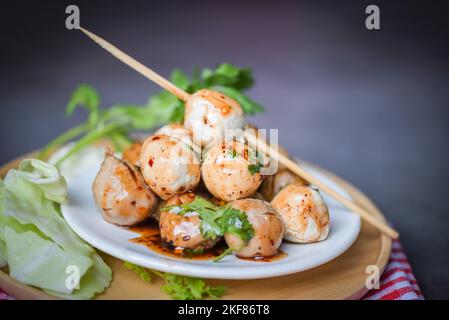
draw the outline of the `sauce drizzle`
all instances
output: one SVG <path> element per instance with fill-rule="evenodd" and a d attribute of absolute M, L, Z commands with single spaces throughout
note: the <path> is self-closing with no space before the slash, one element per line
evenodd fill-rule
<path fill-rule="evenodd" d="M 155 252 L 167 256 L 179 259 L 198 260 L 211 260 L 217 257 L 226 250 L 227 247 L 224 241 L 221 241 L 212 248 L 199 253 L 195 253 L 191 250 L 174 247 L 162 241 L 160 235 L 160 230 L 157 222 L 148 222 L 128 228 L 131 231 L 139 234 L 140 236 L 129 240 L 130 242 L 142 245 Z"/>
<path fill-rule="evenodd" d="M 174 247 L 166 243 L 161 240 L 160 231 L 158 223 L 153 221 L 151 222 L 145 222 L 128 228 L 128 230 L 139 234 L 140 236 L 130 239 L 130 242 L 142 245 L 155 252 L 163 255 L 179 259 L 196 260 L 212 260 L 224 252 L 228 248 L 224 240 L 220 241 L 212 248 L 199 253 L 193 253 L 191 250 Z M 273 262 L 285 258 L 288 254 L 281 250 L 280 249 L 276 255 L 269 257 L 258 256 L 253 258 L 244 258 L 236 256 L 238 258 L 242 260 L 256 262 Z"/>

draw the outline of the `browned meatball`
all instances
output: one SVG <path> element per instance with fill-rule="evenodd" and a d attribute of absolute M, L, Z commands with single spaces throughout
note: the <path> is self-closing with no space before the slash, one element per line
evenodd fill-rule
<path fill-rule="evenodd" d="M 203 147 L 215 142 L 221 141 L 224 137 L 226 129 L 233 129 L 242 128 L 245 123 L 244 115 L 241 107 L 238 102 L 217 91 L 206 89 L 202 89 L 191 95 L 185 105 L 185 115 L 184 126 L 193 133 L 193 141 L 200 146 Z"/>
<path fill-rule="evenodd" d="M 284 226 L 275 210 L 270 203 L 262 200 L 254 199 L 240 199 L 232 202 L 231 206 L 236 209 L 245 212 L 248 220 L 251 224 L 254 230 L 254 237 L 246 244 L 238 237 L 230 233 L 225 234 L 225 238 L 226 242 L 230 248 L 234 248 L 236 255 L 247 258 L 258 257 L 267 257 L 275 255 L 277 253 L 282 241 L 284 234 Z"/>
<path fill-rule="evenodd" d="M 201 168 L 202 178 L 209 192 L 219 199 L 226 202 L 251 196 L 255 193 L 261 183 L 263 178 L 259 171 L 260 167 L 253 161 L 248 156 L 255 153 L 252 149 L 240 142 L 227 143 L 223 142 L 212 147 L 206 154 Z"/>
<path fill-rule="evenodd" d="M 176 138 L 162 134 L 151 136 L 146 139 L 142 147 L 140 161 L 142 173 L 145 180 L 151 189 L 163 199 L 166 200 L 172 197 L 195 189 L 199 182 L 200 178 L 200 161 L 195 153 L 187 144 Z"/>
<path fill-rule="evenodd" d="M 206 240 L 201 233 L 201 218 L 197 212 L 190 212 L 183 214 L 178 214 L 181 208 L 175 207 L 169 211 L 161 211 L 159 222 L 161 237 L 163 241 L 175 247 L 183 249 L 207 249 L 212 247 L 219 239 L 213 240 Z M 192 202 L 195 198 L 195 194 L 191 193 L 176 196 L 167 201 L 167 206 L 179 205 Z"/>
<path fill-rule="evenodd" d="M 123 151 L 123 155 L 122 156 L 123 160 L 125 160 L 131 163 L 136 166 L 140 166 L 140 154 L 142 146 L 142 142 L 137 142 L 132 144 Z"/>
<path fill-rule="evenodd" d="M 294 174 L 287 169 L 281 167 L 275 175 L 266 176 L 259 190 L 262 195 L 269 201 L 270 201 L 285 187 L 290 184 L 294 183 L 298 185 L 307 185 L 307 182 L 298 176 Z"/>
<path fill-rule="evenodd" d="M 285 239 L 297 243 L 308 243 L 325 240 L 328 235 L 330 226 L 329 213 L 327 206 L 318 190 L 311 187 L 298 184 L 290 184 L 280 191 L 271 202 L 273 206 L 278 212 L 286 227 Z"/>
<path fill-rule="evenodd" d="M 140 172 L 130 163 L 119 159 L 113 156 L 112 152 L 107 151 L 104 160 L 98 173 L 93 183 L 93 192 L 95 200 L 102 212 L 104 219 L 111 223 L 122 226 L 130 226 L 138 223 L 149 217 L 156 206 L 158 201 L 156 196 L 146 185 Z"/>

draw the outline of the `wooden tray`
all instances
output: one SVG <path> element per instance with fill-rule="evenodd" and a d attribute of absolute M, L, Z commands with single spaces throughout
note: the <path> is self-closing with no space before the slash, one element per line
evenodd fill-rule
<path fill-rule="evenodd" d="M 365 284 L 367 276 L 365 270 L 368 265 L 376 265 L 383 271 L 389 259 L 391 248 L 391 239 L 383 235 L 366 223 L 362 223 L 360 235 L 353 245 L 339 257 L 319 267 L 292 275 L 266 279 L 252 280 L 209 280 L 210 284 L 224 284 L 228 289 L 223 299 L 360 299 L 367 291 Z M 97 296 L 97 299 L 166 299 L 170 298 L 159 288 L 163 285 L 162 280 L 156 278 L 150 283 L 145 283 L 131 271 L 123 267 L 123 262 L 110 256 L 103 254 L 105 261 L 113 269 L 113 280 L 110 287 L 103 293 Z M 17 282 L 8 275 L 5 270 L 0 270 L 0 288 L 17 299 L 55 299 L 40 290 Z M 317 168 L 344 188 L 358 204 L 367 209 L 380 219 L 385 219 L 377 207 L 360 191 L 346 181 L 323 169 Z M 34 156 L 31 153 L 10 162 L 0 168 L 0 176 L 4 176 L 9 169 L 16 167 L 22 159 Z"/>

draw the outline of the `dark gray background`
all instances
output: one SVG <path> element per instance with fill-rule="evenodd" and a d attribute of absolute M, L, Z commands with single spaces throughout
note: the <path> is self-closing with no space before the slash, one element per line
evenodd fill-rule
<path fill-rule="evenodd" d="M 381 8 L 381 31 L 367 31 L 364 26 L 366 1 L 319 1 L 309 2 L 227 1 L 217 2 L 165 1 L 150 3 L 140 2 L 72 1 L 81 7 L 81 23 L 166 76 L 176 66 L 190 72 L 194 66 L 210 67 L 225 61 L 254 68 L 257 83 L 249 95 L 266 106 L 266 113 L 250 120 L 261 127 L 280 128 L 280 141 L 292 154 L 327 168 L 350 181 L 373 199 L 398 230 L 419 282 L 427 298 L 449 298 L 448 209 L 448 101 L 449 97 L 448 12 L 442 2 L 375 1 Z M 64 130 L 85 118 L 81 110 L 71 119 L 64 118 L 64 108 L 72 90 L 82 81 L 94 85 L 101 92 L 103 107 L 116 103 L 144 103 L 148 96 L 159 89 L 100 49 L 79 32 L 65 30 L 65 6 L 69 3 L 42 1 L 38 4 L 2 5 L 0 37 L 1 43 L 0 111 L 1 163 L 41 146 Z"/>

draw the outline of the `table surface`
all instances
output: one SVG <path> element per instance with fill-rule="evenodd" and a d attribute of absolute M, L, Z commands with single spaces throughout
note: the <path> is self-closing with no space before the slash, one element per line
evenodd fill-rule
<path fill-rule="evenodd" d="M 345 178 L 371 197 L 401 234 L 401 239 L 426 298 L 449 298 L 449 256 L 445 251 L 449 242 L 449 219 L 446 208 L 449 179 L 448 163 L 449 69 L 448 41 L 449 27 L 443 2 L 391 2 L 376 1 L 381 11 L 381 31 L 368 31 L 365 27 L 365 8 L 369 3 L 362 1 L 335 2 L 321 1 L 311 3 L 260 1 L 256 4 L 227 1 L 223 3 L 167 2 L 151 5 L 139 0 L 130 4 L 78 1 L 81 11 L 81 23 L 166 76 L 175 66 L 190 72 L 195 66 L 210 67 L 224 61 L 254 68 L 257 83 L 249 95 L 266 107 L 266 113 L 250 119 L 261 128 L 280 128 L 280 141 L 291 154 L 324 167 Z M 2 8 L 9 14 L 1 19 L 0 38 L 2 42 L 0 65 L 0 111 L 1 163 L 40 147 L 64 130 L 83 120 L 85 115 L 80 110 L 71 118 L 65 118 L 64 109 L 71 92 L 79 83 L 90 83 L 100 90 L 104 107 L 117 103 L 144 103 L 158 88 L 107 54 L 76 31 L 67 31 L 64 27 L 66 2 L 43 2 Z"/>

